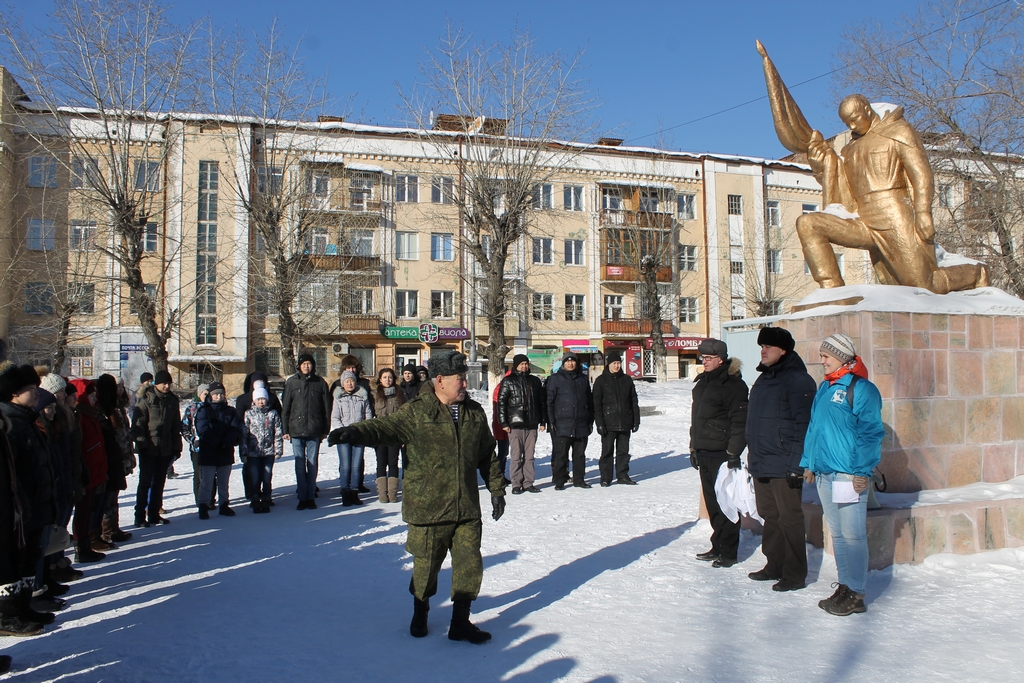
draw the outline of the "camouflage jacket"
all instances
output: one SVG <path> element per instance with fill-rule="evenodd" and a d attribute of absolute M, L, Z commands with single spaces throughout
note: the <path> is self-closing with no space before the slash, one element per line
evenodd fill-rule
<path fill-rule="evenodd" d="M 441 403 L 433 392 L 423 392 L 391 415 L 356 423 L 358 443 L 366 445 L 407 445 L 408 461 L 403 486 L 403 518 L 408 524 L 425 525 L 471 521 L 481 518 L 477 473 L 484 477 L 492 496 L 504 496 L 505 488 L 502 470 L 495 453 L 495 443 L 486 414 L 479 404 L 468 398 L 461 403 L 458 424 L 453 421 L 449 408 Z"/>

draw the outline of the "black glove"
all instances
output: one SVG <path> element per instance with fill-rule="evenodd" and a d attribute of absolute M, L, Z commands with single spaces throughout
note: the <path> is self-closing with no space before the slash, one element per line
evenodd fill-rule
<path fill-rule="evenodd" d="M 351 427 L 341 427 L 330 432 L 328 436 L 328 446 L 334 446 L 340 444 L 351 443 L 354 439 L 355 433 L 355 429 Z"/>
<path fill-rule="evenodd" d="M 801 489 L 804 481 L 802 474 L 797 474 L 793 472 L 787 472 L 786 479 L 788 484 L 791 489 Z"/>
<path fill-rule="evenodd" d="M 599 435 L 599 436 L 604 437 L 607 433 L 607 431 L 605 427 L 597 427 L 597 431 Z"/>
<path fill-rule="evenodd" d="M 492 501 L 492 517 L 494 521 L 498 521 L 504 513 L 506 504 L 504 496 L 492 496 L 491 503 Z"/>
<path fill-rule="evenodd" d="M 639 429 L 640 428 L 639 424 L 632 426 L 632 433 L 636 433 Z"/>
<path fill-rule="evenodd" d="M 689 456 L 690 461 L 691 465 L 694 470 L 699 470 L 698 462 L 695 453 L 691 452 Z"/>
<path fill-rule="evenodd" d="M 729 454 L 729 458 L 727 462 L 729 469 L 741 469 L 742 465 L 739 455 L 735 455 Z"/>

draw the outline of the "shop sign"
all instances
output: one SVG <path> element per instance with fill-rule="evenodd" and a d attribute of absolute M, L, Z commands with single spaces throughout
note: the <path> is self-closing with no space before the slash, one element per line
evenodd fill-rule
<path fill-rule="evenodd" d="M 432 323 L 424 323 L 417 327 L 405 327 L 391 326 L 385 327 L 383 333 L 385 338 L 392 339 L 404 339 L 417 340 L 423 343 L 432 344 L 442 341 L 460 340 L 469 339 L 469 330 L 463 327 L 440 327 Z"/>
<path fill-rule="evenodd" d="M 666 349 L 674 349 L 681 350 L 696 351 L 699 345 L 705 339 L 697 337 L 675 337 L 671 338 L 664 338 L 664 341 Z M 647 350 L 653 348 L 653 339 L 647 338 L 644 343 Z"/>
<path fill-rule="evenodd" d="M 606 266 L 606 271 L 608 276 L 621 276 L 625 273 L 623 267 L 619 266 Z"/>
<path fill-rule="evenodd" d="M 562 355 L 562 351 L 558 349 L 541 349 L 527 348 L 526 355 L 530 363 L 532 373 L 541 377 L 544 377 L 550 374 L 556 362 L 560 361 Z"/>

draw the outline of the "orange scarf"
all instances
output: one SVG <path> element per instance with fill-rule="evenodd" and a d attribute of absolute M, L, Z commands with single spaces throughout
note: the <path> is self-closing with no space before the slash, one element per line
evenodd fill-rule
<path fill-rule="evenodd" d="M 830 385 L 833 384 L 846 374 L 852 373 L 864 379 L 868 379 L 868 371 L 862 360 L 859 356 L 855 356 L 853 360 L 848 363 L 843 365 L 839 369 L 832 373 L 825 374 L 824 378 L 829 381 Z"/>

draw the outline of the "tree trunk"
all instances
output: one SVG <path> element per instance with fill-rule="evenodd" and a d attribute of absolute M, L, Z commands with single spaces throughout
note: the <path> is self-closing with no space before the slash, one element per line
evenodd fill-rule
<path fill-rule="evenodd" d="M 485 301 L 488 326 L 488 343 L 484 350 L 488 363 L 489 386 L 494 388 L 504 375 L 504 362 L 510 348 L 506 343 L 505 329 L 506 307 L 504 284 L 505 258 L 496 253 L 492 258 L 486 281 L 486 292 Z"/>
<path fill-rule="evenodd" d="M 74 309 L 70 310 L 66 305 L 62 310 L 54 352 L 52 358 L 52 364 L 51 371 L 57 374 L 63 374 L 63 367 L 66 359 L 71 319 L 74 313 Z"/>
<path fill-rule="evenodd" d="M 653 264 L 644 264 L 642 268 L 642 274 L 644 281 L 644 297 L 649 320 L 651 327 L 652 351 L 655 359 L 655 365 L 656 381 L 661 382 L 667 381 L 667 365 L 666 361 L 667 351 L 662 330 L 662 314 L 661 303 L 657 287 L 657 267 Z"/>

